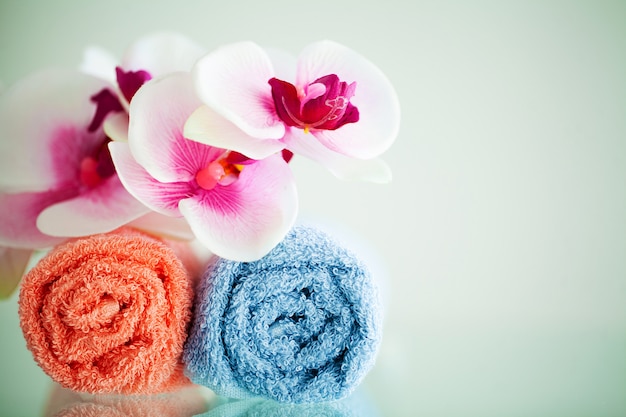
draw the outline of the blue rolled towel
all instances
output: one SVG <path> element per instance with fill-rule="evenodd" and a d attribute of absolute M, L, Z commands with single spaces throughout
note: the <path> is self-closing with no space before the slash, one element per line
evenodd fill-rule
<path fill-rule="evenodd" d="M 357 257 L 326 234 L 314 228 L 297 225 L 268 255 L 257 261 L 246 263 L 217 259 L 208 269 L 197 289 L 194 317 L 183 355 L 187 376 L 195 383 L 209 387 L 221 396 L 236 398 L 263 397 L 281 402 L 306 403 L 337 400 L 350 394 L 373 366 L 382 335 L 381 306 L 377 290 L 368 269 Z"/>

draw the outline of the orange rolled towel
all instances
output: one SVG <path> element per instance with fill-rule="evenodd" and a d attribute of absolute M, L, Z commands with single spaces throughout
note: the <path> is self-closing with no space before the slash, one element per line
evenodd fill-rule
<path fill-rule="evenodd" d="M 193 296 L 189 274 L 176 253 L 162 241 L 134 231 L 123 230 L 115 233 L 96 235 L 75 240 L 58 246 L 37 263 L 25 276 L 22 282 L 19 298 L 20 323 L 27 345 L 40 367 L 55 381 L 67 388 L 83 392 L 96 393 L 146 394 L 173 390 L 190 383 L 183 374 L 180 359 L 186 337 Z"/>

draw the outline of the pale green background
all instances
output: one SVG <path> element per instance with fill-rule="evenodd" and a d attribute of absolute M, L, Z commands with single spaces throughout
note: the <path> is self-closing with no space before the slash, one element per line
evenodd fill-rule
<path fill-rule="evenodd" d="M 397 144 L 384 156 L 394 171 L 394 183 L 385 186 L 340 182 L 309 161 L 294 160 L 303 217 L 335 225 L 356 237 L 355 247 L 380 259 L 377 269 L 388 285 L 386 332 L 378 362 L 364 385 L 383 416 L 470 416 L 626 417 L 626 1 L 431 2 L 402 0 L 228 1 L 125 2 L 103 1 L 0 2 L 0 79 L 7 85 L 31 72 L 49 65 L 76 66 L 85 46 L 93 42 L 119 55 L 138 36 L 157 29 L 177 29 L 211 48 L 227 42 L 251 39 L 265 46 L 278 46 L 295 53 L 311 41 L 327 38 L 342 42 L 370 58 L 388 75 L 398 91 L 404 113 Z M 32 361 L 17 324 L 16 298 L 0 304 L 0 415 L 33 416 L 40 415 L 49 382 Z"/>

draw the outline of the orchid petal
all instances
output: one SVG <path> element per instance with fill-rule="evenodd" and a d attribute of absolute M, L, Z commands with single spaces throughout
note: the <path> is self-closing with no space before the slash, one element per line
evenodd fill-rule
<path fill-rule="evenodd" d="M 108 116 L 103 123 L 103 129 L 106 135 L 111 139 L 115 141 L 128 142 L 128 130 L 129 120 L 127 112 L 117 112 L 119 113 L 114 113 Z"/>
<path fill-rule="evenodd" d="M 150 210 L 127 192 L 117 176 L 113 175 L 98 186 L 73 198 L 54 204 L 43 210 L 37 219 L 37 227 L 44 233 L 52 236 L 67 237 L 83 236 L 111 231 L 122 226 L 148 212 Z"/>
<path fill-rule="evenodd" d="M 273 48 L 265 48 L 265 51 L 270 59 L 274 72 L 273 77 L 283 80 L 294 80 L 296 76 L 297 61 L 297 57 L 281 49 Z"/>
<path fill-rule="evenodd" d="M 246 166 L 240 174 L 238 181 L 226 187 L 215 189 L 181 201 L 179 207 L 182 214 L 186 218 L 199 241 L 215 254 L 221 257 L 238 261 L 252 261 L 262 257 L 281 241 L 292 226 L 296 218 L 298 201 L 295 184 L 291 170 L 280 155 L 275 155 L 256 163 Z"/>
<path fill-rule="evenodd" d="M 37 193 L 0 194 L 0 245 L 27 249 L 51 247 L 62 242 L 62 239 L 44 234 L 36 227 L 36 219 L 43 210 L 50 205 L 76 195 L 78 191 L 65 189 L 57 192 L 53 191 Z"/>
<path fill-rule="evenodd" d="M 277 116 L 274 110 L 274 105 L 268 80 L 274 76 L 274 71 L 270 59 L 263 49 L 254 43 L 250 42 L 241 42 L 221 47 L 203 57 L 195 64 L 193 71 L 193 77 L 198 96 L 206 104 L 235 124 L 250 136 L 263 139 L 280 139 L 284 134 L 284 126 Z"/>
<path fill-rule="evenodd" d="M 118 61 L 116 57 L 108 51 L 98 46 L 90 46 L 85 49 L 83 56 L 83 60 L 80 66 L 80 70 L 85 73 L 107 81 L 112 85 L 117 85 L 115 69 L 118 65 Z"/>
<path fill-rule="evenodd" d="M 355 159 L 333 151 L 322 145 L 309 134 L 303 133 L 296 129 L 292 129 L 284 139 L 287 149 L 299 155 L 306 157 L 315 161 L 326 167 L 332 174 L 341 179 L 346 180 L 354 180 L 371 182 L 376 183 L 387 183 L 391 181 L 392 175 L 390 168 L 383 160 L 377 158 L 369 159 Z"/>
<path fill-rule="evenodd" d="M 184 218 L 180 217 L 174 217 L 168 216 L 152 211 L 129 223 L 129 226 L 148 233 L 168 239 L 190 241 L 194 239 L 195 237 L 188 224 Z"/>
<path fill-rule="evenodd" d="M 192 67 L 197 60 L 207 52 L 206 48 L 192 40 L 181 34 L 173 32 L 158 32 L 143 37 L 132 44 L 126 51 L 122 60 L 122 68 L 125 70 L 147 70 L 154 78 L 171 73 L 181 71 L 191 71 Z"/>
<path fill-rule="evenodd" d="M 259 139 L 251 137 L 232 123 L 217 113 L 207 106 L 201 106 L 189 117 L 184 126 L 184 136 L 192 140 L 215 147 L 233 150 L 243 154 L 252 159 L 263 159 L 283 149 L 285 144 L 275 139 Z"/>
<path fill-rule="evenodd" d="M 202 104 L 195 96 L 189 73 L 175 73 L 163 78 L 149 81 L 135 94 L 130 107 L 130 118 L 128 135 L 130 148 L 133 156 L 142 167 L 153 177 L 160 182 L 167 183 L 193 180 L 197 171 L 205 167 L 198 164 L 216 159 L 223 151 L 184 138 L 182 133 L 185 122 L 191 113 Z"/>
<path fill-rule="evenodd" d="M 0 189 L 7 192 L 31 192 L 48 190 L 60 184 L 64 184 L 76 178 L 75 168 L 81 162 L 77 159 L 84 155 L 84 150 L 98 146 L 103 140 L 102 132 L 87 133 L 87 128 L 94 113 L 95 108 L 89 97 L 108 86 L 104 81 L 75 71 L 47 70 L 23 79 L 15 84 L 0 97 Z"/>
<path fill-rule="evenodd" d="M 17 287 L 27 267 L 32 254 L 34 250 L 28 249 L 19 249 L 7 247 L 0 247 L 0 300 L 9 298 Z"/>
<path fill-rule="evenodd" d="M 347 124 L 336 130 L 316 132 L 316 137 L 327 147 L 337 152 L 360 159 L 370 159 L 378 156 L 388 149 L 397 137 L 400 123 L 400 109 L 398 97 L 391 83 L 378 67 L 356 52 L 342 45 L 329 41 L 324 41 L 311 44 L 303 50 L 298 60 L 297 85 L 306 85 L 325 75 L 336 74 L 341 80 L 349 83 L 356 82 L 356 91 L 350 102 L 359 109 L 359 122 Z"/>
<path fill-rule="evenodd" d="M 160 182 L 151 176 L 134 158 L 127 143 L 119 142 L 110 142 L 109 148 L 116 170 L 121 181 L 129 192 L 138 200 L 151 209 L 159 213 L 169 216 L 180 217 L 181 215 L 178 209 L 178 203 L 180 199 L 188 197 L 192 193 L 191 186 L 186 182 L 178 182 L 164 183 Z"/>

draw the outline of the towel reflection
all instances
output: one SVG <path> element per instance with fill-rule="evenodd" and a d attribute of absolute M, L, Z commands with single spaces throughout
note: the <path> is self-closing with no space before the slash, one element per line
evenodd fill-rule
<path fill-rule="evenodd" d="M 240 400 L 216 396 L 211 390 L 200 386 L 187 387 L 177 391 L 162 394 L 144 395 L 90 394 L 77 392 L 63 387 L 55 383 L 52 388 L 42 417 L 193 417 L 244 417 L 248 416 L 263 417 L 380 417 L 369 398 L 363 391 L 359 390 L 343 400 L 331 402 L 322 402 L 311 404 L 288 404 L 260 398 Z"/>
<path fill-rule="evenodd" d="M 318 417 L 378 417 L 379 415 L 365 394 L 361 392 L 357 392 L 340 401 L 299 404 L 280 403 L 273 400 L 258 398 L 242 400 L 228 399 L 218 396 L 211 404 L 210 410 L 198 417 Z"/>
<path fill-rule="evenodd" d="M 212 394 L 200 387 L 188 387 L 172 393 L 148 395 L 104 395 L 80 393 L 55 384 L 51 391 L 43 417 L 143 417 L 147 416 L 156 417 L 189 417 L 200 414 L 208 410 L 209 398 Z"/>

